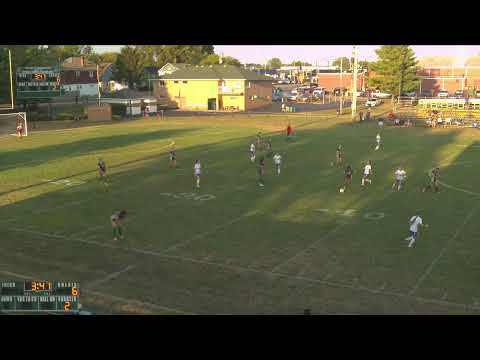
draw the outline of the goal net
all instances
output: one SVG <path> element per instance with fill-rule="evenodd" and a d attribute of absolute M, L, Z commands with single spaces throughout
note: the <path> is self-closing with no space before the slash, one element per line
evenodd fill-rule
<path fill-rule="evenodd" d="M 7 135 L 24 136 L 28 136 L 28 131 L 27 116 L 25 112 L 17 112 L 13 113 L 0 113 L 0 135 Z"/>

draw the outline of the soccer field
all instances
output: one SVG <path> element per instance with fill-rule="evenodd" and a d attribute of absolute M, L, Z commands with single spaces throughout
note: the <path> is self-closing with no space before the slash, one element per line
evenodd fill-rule
<path fill-rule="evenodd" d="M 42 279 L 80 282 L 81 302 L 86 310 L 101 314 L 302 314 L 305 308 L 316 314 L 480 314 L 480 244 L 478 172 L 480 131 L 472 129 L 381 128 L 382 147 L 375 152 L 377 123 L 353 124 L 345 117 L 237 115 L 231 116 L 171 117 L 163 121 L 152 118 L 76 129 L 36 132 L 21 140 L 11 136 L 0 138 L 0 278 L 7 280 Z M 258 170 L 249 157 L 249 145 L 259 131 L 272 137 L 273 151 L 283 154 L 282 174 L 276 176 L 271 158 L 266 158 L 265 189 L 258 186 Z M 352 188 L 341 194 L 338 189 L 343 182 L 343 167 L 331 166 L 338 144 L 343 145 L 344 165 L 350 164 L 354 170 Z M 110 215 L 123 208 L 129 212 L 124 224 L 125 240 L 113 242 Z M 412 248 L 408 248 L 409 218 L 418 214 L 430 228 L 420 230 L 420 237 Z M 428 182 L 427 170 L 440 165 L 441 192 L 435 193 L 420 191 Z M 391 190 L 396 166 L 403 166 L 408 176 L 405 188 L 399 192 Z M 360 186 L 362 166 L 369 159 L 373 166 L 372 184 Z M 106 161 L 109 187 L 98 180 L 97 161 L 100 156 Z M 196 158 L 202 162 L 201 188 L 196 190 L 192 167 Z M 168 154 L 175 142 L 178 169 L 169 168 Z M 294 141 L 284 140 L 289 118 L 295 131 Z"/>

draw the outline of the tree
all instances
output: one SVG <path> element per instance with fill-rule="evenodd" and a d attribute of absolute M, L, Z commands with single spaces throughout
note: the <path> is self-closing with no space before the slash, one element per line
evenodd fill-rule
<path fill-rule="evenodd" d="M 370 79 L 370 84 L 377 87 L 382 91 L 400 95 L 405 92 L 415 91 L 419 85 L 419 77 L 416 75 L 418 70 L 417 61 L 414 52 L 409 46 L 401 45 L 387 45 L 375 50 L 379 60 L 371 64 L 371 69 L 378 75 Z"/>
<path fill-rule="evenodd" d="M 351 64 L 353 64 L 353 60 L 352 63 L 349 58 L 345 57 L 341 57 L 336 59 L 332 62 L 332 66 L 335 66 L 339 68 L 339 70 L 341 66 L 343 70 L 348 70 L 351 68 Z"/>
<path fill-rule="evenodd" d="M 299 60 L 295 60 L 297 61 L 293 61 L 290 65 L 291 66 L 311 66 L 311 64 L 309 63 L 303 62 Z"/>
<path fill-rule="evenodd" d="M 115 63 L 119 54 L 118 52 L 107 52 L 99 54 L 102 62 L 113 63 Z"/>
<path fill-rule="evenodd" d="M 220 60 L 220 57 L 216 54 L 211 54 L 205 57 L 200 61 L 200 65 L 210 65 L 219 64 Z"/>
<path fill-rule="evenodd" d="M 199 64 L 206 56 L 213 54 L 213 46 L 209 45 L 155 45 L 153 46 L 142 46 L 140 47 L 145 54 L 148 64 L 161 67 L 167 63 L 180 63 Z"/>
<path fill-rule="evenodd" d="M 222 58 L 222 64 L 230 65 L 241 66 L 241 62 L 237 59 L 233 57 L 227 56 Z"/>
<path fill-rule="evenodd" d="M 282 65 L 282 61 L 278 58 L 273 58 L 267 61 L 267 67 L 269 67 L 271 69 L 280 69 Z"/>
<path fill-rule="evenodd" d="M 210 65 L 223 64 L 230 65 L 241 66 L 241 64 L 239 60 L 235 58 L 229 56 L 223 57 L 218 56 L 220 55 L 214 54 L 210 54 L 202 59 L 200 62 L 201 65 Z"/>
<path fill-rule="evenodd" d="M 117 58 L 115 67 L 114 78 L 118 81 L 127 81 L 130 88 L 133 88 L 135 82 L 137 83 L 143 79 L 144 72 L 144 68 L 147 64 L 147 60 L 144 52 L 143 52 L 141 47 L 127 45 L 121 49 L 121 51 Z"/>

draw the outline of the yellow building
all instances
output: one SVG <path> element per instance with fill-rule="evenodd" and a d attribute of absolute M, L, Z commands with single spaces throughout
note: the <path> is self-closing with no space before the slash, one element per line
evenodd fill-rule
<path fill-rule="evenodd" d="M 180 110 L 193 110 L 197 111 L 208 110 L 225 110 L 246 111 L 271 105 L 273 87 L 271 79 L 252 71 L 237 66 L 229 65 L 190 65 L 177 70 L 170 74 L 166 74 L 158 81 L 154 81 L 153 91 L 156 97 L 174 101 Z"/>

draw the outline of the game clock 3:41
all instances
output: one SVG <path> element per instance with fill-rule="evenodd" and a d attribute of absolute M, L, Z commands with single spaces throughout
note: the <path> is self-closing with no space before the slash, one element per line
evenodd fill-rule
<path fill-rule="evenodd" d="M 52 283 L 48 281 L 28 281 L 26 282 L 25 283 L 25 291 L 28 292 L 38 292 L 49 291 L 53 290 Z"/>

